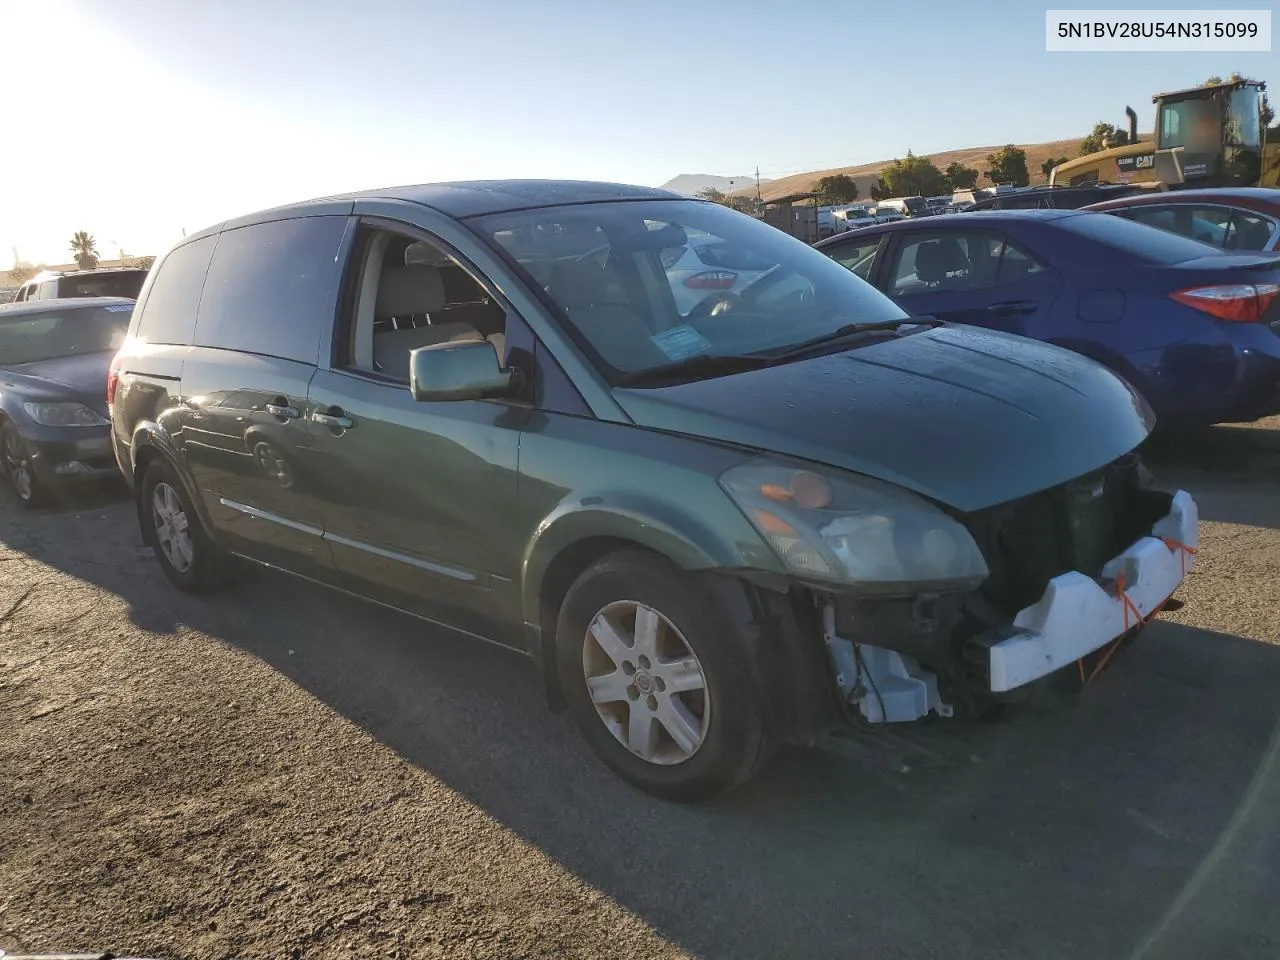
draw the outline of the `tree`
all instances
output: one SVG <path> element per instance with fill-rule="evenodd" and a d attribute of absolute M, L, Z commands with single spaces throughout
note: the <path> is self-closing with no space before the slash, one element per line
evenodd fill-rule
<path fill-rule="evenodd" d="M 1047 178 L 1051 175 L 1052 170 L 1057 166 L 1068 161 L 1068 157 L 1059 157 L 1057 158 L 1049 158 L 1042 162 L 1041 167 L 1042 174 Z"/>
<path fill-rule="evenodd" d="M 934 196 L 949 192 L 947 178 L 929 159 L 917 157 L 909 151 L 904 159 L 894 161 L 881 170 L 877 185 L 882 191 L 878 198 L 873 187 L 872 198 L 881 199 L 888 197 L 915 196 Z"/>
<path fill-rule="evenodd" d="M 95 238 L 87 231 L 82 231 L 75 232 L 70 243 L 70 248 L 73 253 L 76 263 L 83 269 L 93 269 L 97 264 L 99 259 Z"/>
<path fill-rule="evenodd" d="M 720 204 L 747 214 L 755 215 L 758 211 L 760 204 L 752 197 L 735 194 L 727 194 L 715 188 L 709 187 L 704 189 L 697 194 L 699 198 Z"/>
<path fill-rule="evenodd" d="M 1097 152 L 1101 150 L 1124 145 L 1128 143 L 1128 132 L 1105 122 L 1095 123 L 1092 133 L 1081 142 L 1079 155 L 1083 156 Z"/>
<path fill-rule="evenodd" d="M 9 275 L 12 280 L 20 285 L 41 271 L 42 267 L 24 262 L 15 262 L 14 266 L 9 270 Z"/>
<path fill-rule="evenodd" d="M 1263 93 L 1261 99 L 1261 122 L 1264 127 L 1269 126 L 1275 118 L 1275 113 L 1269 102 L 1267 95 Z M 1202 83 L 1202 87 L 1216 86 L 1225 83 L 1220 76 L 1211 76 Z M 1238 72 L 1232 72 L 1227 82 L 1234 83 L 1251 80 Z"/>
<path fill-rule="evenodd" d="M 882 178 L 877 178 L 870 190 L 870 195 L 872 199 L 877 201 L 886 199 L 894 195 Z"/>
<path fill-rule="evenodd" d="M 962 189 L 970 189 L 976 186 L 979 175 L 979 171 L 973 168 L 967 167 L 958 162 L 952 162 L 945 170 L 945 179 L 953 190 Z"/>
<path fill-rule="evenodd" d="M 845 174 L 836 174 L 819 178 L 814 187 L 815 192 L 819 195 L 819 202 L 823 204 L 835 204 L 850 203 L 856 201 L 859 196 L 859 189 L 857 184 L 852 178 Z"/>
<path fill-rule="evenodd" d="M 1016 186 L 1028 186 L 1030 178 L 1027 166 L 1025 151 L 1010 143 L 996 153 L 988 155 L 986 159 L 989 168 L 986 172 L 987 178 L 998 184 L 1007 183 Z"/>

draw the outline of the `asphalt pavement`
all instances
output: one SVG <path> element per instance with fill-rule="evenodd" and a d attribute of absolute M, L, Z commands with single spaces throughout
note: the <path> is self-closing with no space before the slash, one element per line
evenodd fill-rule
<path fill-rule="evenodd" d="M 112 950 L 165 957 L 437 957 L 976 958 L 1254 958 L 1280 955 L 1280 457 L 1280 421 L 1164 441 L 1147 454 L 1161 484 L 1187 487 L 1202 504 L 1202 549 L 1177 611 L 1164 615 L 1087 688 L 1059 702 L 1032 704 L 993 723 L 929 727 L 840 751 L 788 749 L 755 782 L 716 804 L 682 807 L 655 801 L 622 784 L 591 756 L 567 717 L 546 711 L 533 670 L 517 657 L 283 576 L 262 571 L 227 594 L 195 599 L 174 592 L 139 539 L 132 509 L 116 489 L 95 490 L 57 509 L 29 513 L 0 493 L 0 950 Z"/>

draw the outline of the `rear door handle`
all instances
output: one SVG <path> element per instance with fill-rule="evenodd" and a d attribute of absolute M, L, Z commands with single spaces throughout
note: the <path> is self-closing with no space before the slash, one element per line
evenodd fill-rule
<path fill-rule="evenodd" d="M 354 423 L 340 408 L 332 407 L 327 411 L 314 411 L 311 415 L 311 421 L 338 430 L 345 430 L 353 427 Z"/>
<path fill-rule="evenodd" d="M 1036 301 L 1021 300 L 1023 301 L 1009 301 L 992 304 L 987 307 L 987 311 L 998 314 L 1026 314 L 1034 312 L 1038 309 L 1039 305 Z"/>

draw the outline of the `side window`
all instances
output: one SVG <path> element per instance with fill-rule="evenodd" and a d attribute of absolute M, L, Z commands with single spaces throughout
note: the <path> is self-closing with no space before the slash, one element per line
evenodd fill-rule
<path fill-rule="evenodd" d="M 1225 246 L 1229 249 L 1251 251 L 1267 249 L 1276 231 L 1276 224 L 1265 217 L 1237 208 L 1232 215 Z"/>
<path fill-rule="evenodd" d="M 217 238 L 209 236 L 182 245 L 170 251 L 155 269 L 154 276 L 144 301 L 136 311 L 136 336 L 144 342 L 183 345 L 191 345 L 201 293 Z"/>
<path fill-rule="evenodd" d="M 1173 231 L 1175 228 L 1173 211 L 1169 207 L 1144 206 L 1123 211 L 1125 217 L 1138 223 L 1164 230 Z"/>
<path fill-rule="evenodd" d="M 981 289 L 994 285 L 998 260 L 992 260 L 989 239 L 981 234 L 970 234 L 957 231 L 949 231 L 942 233 L 924 233 L 909 235 L 900 250 L 892 272 L 890 295 L 894 297 L 922 293 Z"/>
<path fill-rule="evenodd" d="M 875 261 L 876 254 L 880 246 L 881 237 L 877 236 L 853 242 L 842 244 L 835 248 L 831 254 L 832 258 L 863 279 L 869 280 Z"/>
<path fill-rule="evenodd" d="M 40 284 L 37 295 L 32 299 L 56 299 L 59 295 L 58 287 L 60 283 L 56 280 L 50 280 Z"/>
<path fill-rule="evenodd" d="M 986 267 L 996 265 L 994 285 L 1002 285 L 1014 282 L 1043 271 L 1045 267 L 1037 258 L 1017 244 L 1003 237 L 988 237 L 987 242 L 987 252 Z"/>
<path fill-rule="evenodd" d="M 500 363 L 505 363 L 507 317 L 504 309 L 472 270 L 442 245 L 391 231 L 363 228 L 349 263 L 343 319 L 346 336 L 338 349 L 337 366 L 408 382 L 410 351 L 419 347 L 459 340 L 487 341 L 493 346 Z"/>
<path fill-rule="evenodd" d="M 321 334 L 333 323 L 337 276 L 335 263 L 348 218 L 344 216 L 316 216 L 262 223 L 223 231 L 218 238 L 200 302 L 194 342 L 199 346 L 242 351 L 313 364 L 317 362 Z"/>
<path fill-rule="evenodd" d="M 1129 213 L 1129 217 L 1137 222 L 1173 233 L 1204 243 L 1220 247 L 1233 245 L 1232 212 L 1230 208 L 1215 206 L 1198 207 L 1185 204 L 1167 206 L 1138 208 Z"/>

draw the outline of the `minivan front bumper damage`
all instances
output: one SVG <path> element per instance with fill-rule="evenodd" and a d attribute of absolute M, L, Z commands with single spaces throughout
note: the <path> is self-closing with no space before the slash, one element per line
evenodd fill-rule
<path fill-rule="evenodd" d="M 1189 494 L 1180 490 L 1174 497 L 1171 511 L 1153 526 L 1151 535 L 1138 541 L 1103 567 L 1101 582 L 1073 570 L 1052 579 L 1038 602 L 1020 611 L 1013 621 L 1016 634 L 990 646 L 989 672 L 991 692 L 1011 691 L 1087 656 L 1146 621 L 1170 598 L 1192 567 L 1198 547 L 1198 508 Z"/>
<path fill-rule="evenodd" d="M 980 636 L 959 636 L 961 616 L 946 616 L 945 609 L 959 610 L 963 598 L 931 598 L 928 617 L 909 616 L 917 638 L 936 628 L 947 646 L 958 652 L 952 665 L 924 663 L 911 653 L 929 649 L 929 644 L 905 635 L 885 636 L 881 647 L 874 632 L 850 630 L 837 602 L 828 602 L 822 609 L 823 638 L 841 698 L 870 722 L 909 722 L 931 714 L 951 717 L 954 704 L 948 702 L 948 692 L 960 689 L 986 697 L 1007 694 L 1069 666 L 1135 631 L 1159 612 L 1192 569 L 1198 547 L 1198 507 L 1189 494 L 1181 490 L 1171 497 L 1169 510 L 1152 525 L 1150 532 L 1107 561 L 1096 578 L 1072 569 L 1050 579 L 1038 600 L 1020 609 L 1012 618 Z M 941 675 L 960 683 L 940 683 Z"/>

